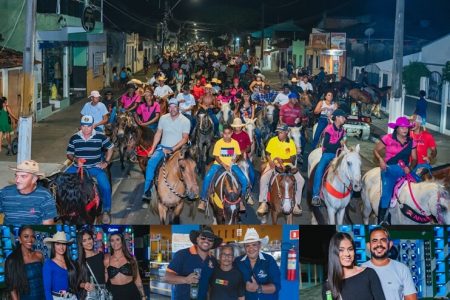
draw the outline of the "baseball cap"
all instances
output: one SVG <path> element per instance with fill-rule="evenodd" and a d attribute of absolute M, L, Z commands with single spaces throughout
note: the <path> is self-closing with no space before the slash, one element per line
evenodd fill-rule
<path fill-rule="evenodd" d="M 178 100 L 175 98 L 171 98 L 168 103 L 169 107 L 170 105 L 174 105 L 178 106 Z"/>
<path fill-rule="evenodd" d="M 84 115 L 81 119 L 81 120 L 80 124 L 85 126 L 92 126 L 94 122 L 94 120 L 92 116 L 88 115 Z"/>

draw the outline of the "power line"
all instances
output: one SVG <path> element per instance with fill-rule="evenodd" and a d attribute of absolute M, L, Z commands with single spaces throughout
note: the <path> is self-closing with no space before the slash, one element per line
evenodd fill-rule
<path fill-rule="evenodd" d="M 104 1 L 104 3 L 108 4 L 111 7 L 125 15 L 134 20 L 142 24 L 150 27 L 154 28 L 158 27 L 154 24 L 148 23 L 132 15 L 126 11 L 122 9 L 119 8 L 113 4 L 105 0 Z"/>
<path fill-rule="evenodd" d="M 10 34 L 7 39 L 3 45 L 2 50 L 1 48 L 0 53 L 3 52 L 3 51 L 10 40 L 13 34 L 14 33 L 21 16 L 23 12 L 25 6 L 26 0 L 23 0 L 23 3 L 20 11 L 18 15 L 15 23 L 10 33 Z"/>
<path fill-rule="evenodd" d="M 123 29 L 121 28 L 113 22 L 104 14 L 103 17 L 115 27 L 121 31 L 123 31 Z"/>

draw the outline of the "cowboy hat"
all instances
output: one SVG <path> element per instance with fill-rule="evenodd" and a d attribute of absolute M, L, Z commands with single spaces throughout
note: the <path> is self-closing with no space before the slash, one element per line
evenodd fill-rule
<path fill-rule="evenodd" d="M 141 80 L 135 79 L 132 79 L 126 83 L 128 84 L 132 84 L 143 85 L 143 82 Z"/>
<path fill-rule="evenodd" d="M 218 78 L 217 80 L 217 78 L 212 78 L 211 81 L 213 83 L 217 83 Z"/>
<path fill-rule="evenodd" d="M 43 173 L 39 172 L 39 165 L 36 161 L 32 160 L 27 160 L 23 161 L 16 166 L 16 168 L 10 167 L 9 168 L 14 171 L 19 172 L 23 172 L 33 174 L 39 177 L 43 177 L 46 175 Z"/>
<path fill-rule="evenodd" d="M 200 235 L 204 236 L 208 238 L 212 238 L 214 239 L 212 249 L 216 248 L 222 243 L 223 239 L 216 235 L 214 233 L 211 228 L 212 227 L 207 226 L 203 226 L 200 230 L 192 230 L 189 235 L 190 241 L 195 245 L 197 245 L 197 239 Z"/>
<path fill-rule="evenodd" d="M 260 77 L 262 81 L 263 80 L 264 81 L 265 80 L 265 76 L 261 73 L 258 73 L 257 72 L 256 77 Z"/>
<path fill-rule="evenodd" d="M 298 79 L 295 77 L 294 77 L 289 81 L 296 83 L 294 82 L 298 82 Z"/>
<path fill-rule="evenodd" d="M 53 243 L 70 244 L 74 242 L 74 240 L 73 239 L 67 240 L 67 238 L 66 233 L 62 231 L 58 231 L 58 232 L 54 234 L 52 238 L 46 238 L 44 239 L 44 243 Z"/>
<path fill-rule="evenodd" d="M 239 118 L 234 118 L 234 119 L 231 125 L 229 126 L 234 127 L 243 127 L 246 125 L 244 124 L 243 124 L 241 119 Z"/>
<path fill-rule="evenodd" d="M 161 76 L 160 76 L 156 79 L 159 81 L 165 81 L 168 79 L 163 75 Z"/>
<path fill-rule="evenodd" d="M 388 127 L 394 129 L 398 127 L 402 127 L 411 128 L 415 125 L 413 124 L 411 124 L 407 117 L 400 117 L 398 118 L 397 118 L 395 123 L 388 123 Z"/>
<path fill-rule="evenodd" d="M 259 234 L 258 233 L 255 228 L 248 228 L 245 234 L 243 241 L 238 242 L 241 244 L 260 242 L 263 244 L 267 244 L 269 239 L 268 236 L 263 237 L 265 238 L 260 238 Z"/>
<path fill-rule="evenodd" d="M 212 88 L 212 85 L 209 83 L 204 86 L 206 88 Z"/>

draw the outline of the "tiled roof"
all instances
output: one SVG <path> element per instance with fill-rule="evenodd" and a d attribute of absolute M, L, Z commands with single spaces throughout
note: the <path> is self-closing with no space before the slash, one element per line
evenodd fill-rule
<path fill-rule="evenodd" d="M 21 67 L 23 64 L 23 54 L 22 52 L 7 48 L 2 49 L 1 45 L 0 47 L 0 69 L 8 68 Z M 35 64 L 39 64 L 40 62 L 35 60 Z"/>

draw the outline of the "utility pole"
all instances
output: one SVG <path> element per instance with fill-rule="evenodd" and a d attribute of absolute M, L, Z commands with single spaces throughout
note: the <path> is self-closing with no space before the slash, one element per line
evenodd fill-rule
<path fill-rule="evenodd" d="M 262 4 L 262 15 L 261 32 L 261 42 L 260 59 L 260 67 L 262 72 L 263 65 L 264 59 L 263 61 L 264 55 L 264 37 L 265 15 L 265 5 L 263 1 Z"/>
<path fill-rule="evenodd" d="M 161 41 L 161 55 L 163 56 L 165 52 L 164 50 L 165 44 L 165 35 L 167 27 L 167 23 L 169 15 L 169 5 L 168 0 L 166 0 L 165 3 L 165 9 L 163 22 L 162 26 Z"/>
<path fill-rule="evenodd" d="M 392 81 L 392 88 L 393 92 L 391 96 L 389 107 L 389 122 L 395 122 L 396 118 L 402 115 L 403 108 L 402 85 L 403 57 L 404 26 L 404 20 L 405 0 L 396 0 L 396 8 L 395 31 L 394 39 L 393 58 Z"/>
<path fill-rule="evenodd" d="M 18 127 L 19 137 L 17 161 L 19 163 L 25 160 L 31 159 L 31 147 L 32 127 L 33 117 L 32 115 L 33 111 L 34 79 L 33 71 L 34 63 L 34 52 L 35 30 L 36 0 L 27 0 L 26 17 L 25 24 L 26 28 L 23 57 L 23 85 L 20 109 L 20 117 Z"/>

